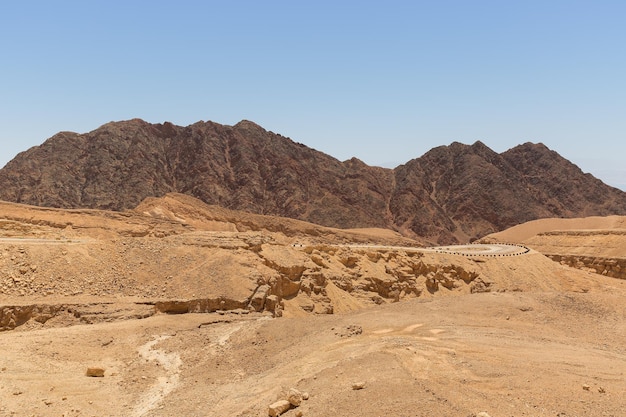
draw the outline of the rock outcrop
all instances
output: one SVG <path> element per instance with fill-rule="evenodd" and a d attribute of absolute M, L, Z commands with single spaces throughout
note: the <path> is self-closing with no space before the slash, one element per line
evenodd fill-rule
<path fill-rule="evenodd" d="M 626 279 L 626 259 L 622 258 L 610 258 L 587 256 L 565 255 L 555 255 L 547 254 L 546 256 L 555 261 L 568 266 L 592 272 L 613 278 Z"/>

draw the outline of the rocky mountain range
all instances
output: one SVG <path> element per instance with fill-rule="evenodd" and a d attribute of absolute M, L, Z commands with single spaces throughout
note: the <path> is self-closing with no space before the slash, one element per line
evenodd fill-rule
<path fill-rule="evenodd" d="M 19 154 L 0 171 L 0 199 L 13 202 L 61 208 L 90 208 L 122 210 L 136 207 L 144 198 L 174 192 L 192 195 L 207 203 L 255 213 L 295 218 L 326 226 L 343 228 L 378 227 L 394 229 L 408 236 L 419 236 L 441 244 L 464 242 L 530 220 L 547 217 L 580 217 L 594 215 L 626 214 L 626 193 L 603 183 L 542 144 L 527 143 L 498 154 L 479 141 L 470 146 L 459 143 L 438 147 L 394 169 L 369 166 L 355 158 L 343 162 L 246 120 L 230 126 L 209 122 L 200 122 L 184 127 L 169 123 L 155 124 L 134 120 L 108 123 L 89 133 L 60 132 L 40 145 Z"/>

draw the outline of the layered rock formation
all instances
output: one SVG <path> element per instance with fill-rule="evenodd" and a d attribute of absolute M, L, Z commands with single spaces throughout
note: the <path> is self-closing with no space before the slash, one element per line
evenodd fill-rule
<path fill-rule="evenodd" d="M 369 166 L 354 158 L 343 162 L 247 121 L 231 126 L 202 121 L 183 128 L 170 123 L 152 124 L 136 119 L 109 123 L 87 134 L 61 132 L 41 145 L 20 154 L 0 171 L 0 199 L 34 205 L 67 208 L 94 208 L 120 210 L 134 207 L 146 197 L 178 192 L 194 196 L 210 204 L 262 214 L 290 217 L 332 227 L 382 227 L 397 230 L 408 236 L 421 236 L 438 243 L 462 242 L 536 218 L 626 214 L 626 193 L 606 185 L 540 144 L 525 144 L 498 155 L 479 141 L 472 145 L 454 144 L 437 148 L 392 170 Z"/>
<path fill-rule="evenodd" d="M 564 255 L 546 255 L 551 259 L 562 264 L 576 268 L 615 278 L 626 279 L 626 259 L 622 258 L 607 258 L 586 256 Z"/>

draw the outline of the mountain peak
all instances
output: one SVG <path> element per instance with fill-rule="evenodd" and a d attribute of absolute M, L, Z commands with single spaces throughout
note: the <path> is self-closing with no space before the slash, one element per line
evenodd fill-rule
<path fill-rule="evenodd" d="M 490 148 L 481 141 L 480 140 L 476 140 L 471 146 L 471 148 L 476 149 L 487 149 L 491 150 Z"/>
<path fill-rule="evenodd" d="M 151 124 L 139 118 L 134 118 L 126 120 L 118 121 L 111 121 L 102 125 L 97 129 L 113 127 L 117 128 L 124 127 L 141 127 L 146 126 Z"/>
<path fill-rule="evenodd" d="M 266 130 L 261 126 L 251 121 L 247 120 L 244 119 L 239 122 L 233 126 L 234 128 L 250 130 L 262 131 L 265 132 Z"/>

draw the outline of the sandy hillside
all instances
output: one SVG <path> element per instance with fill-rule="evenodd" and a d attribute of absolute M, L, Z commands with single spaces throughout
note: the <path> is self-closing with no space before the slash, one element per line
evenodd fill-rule
<path fill-rule="evenodd" d="M 496 241 L 524 243 L 544 253 L 559 254 L 572 254 L 611 257 L 626 257 L 626 216 L 610 216 L 606 217 L 593 217 L 569 219 L 542 219 L 528 222 L 488 236 L 483 241 L 491 239 Z"/>
<path fill-rule="evenodd" d="M 514 242 L 523 244 L 540 252 L 556 262 L 582 270 L 620 279 L 626 279 L 626 216 L 610 216 L 608 217 L 592 217 L 576 219 L 543 219 L 522 224 L 498 233 L 490 235 L 480 240 L 480 242 Z"/>
<path fill-rule="evenodd" d="M 309 396 L 283 416 L 432 416 L 621 416 L 626 408 L 626 309 L 626 282 L 558 264 L 534 250 L 483 254 L 475 247 L 426 252 L 418 248 L 425 242 L 409 240 L 392 231 L 327 229 L 303 222 L 231 211 L 204 204 L 185 196 L 171 195 L 148 200 L 134 210 L 118 213 L 89 210 L 58 210 L 0 203 L 0 329 L 0 416 L 267 416 L 269 405 L 287 397 L 291 387 Z M 85 376 L 88 367 L 102 369 L 104 377 Z"/>

